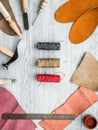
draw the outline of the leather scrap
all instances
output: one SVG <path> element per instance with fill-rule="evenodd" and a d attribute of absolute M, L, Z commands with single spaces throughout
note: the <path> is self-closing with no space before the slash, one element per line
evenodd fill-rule
<path fill-rule="evenodd" d="M 98 24 L 98 8 L 96 8 L 88 11 L 84 14 L 74 23 L 70 32 L 70 41 L 75 44 L 78 44 L 84 41 L 92 35 L 96 28 Z"/>
<path fill-rule="evenodd" d="M 85 56 L 84 54 L 84 57 L 79 66 L 75 71 L 72 76 L 70 80 L 71 82 L 80 86 L 82 86 L 86 88 L 90 89 L 94 91 L 98 91 L 98 62 L 89 52 L 86 52 Z"/>
<path fill-rule="evenodd" d="M 14 35 L 18 35 L 9 27 L 8 23 L 1 14 L 0 12 L 0 29 L 5 33 L 9 35 L 16 36 Z M 9 0 L 0 0 L 7 10 L 11 16 L 14 21 L 16 22 L 18 29 L 19 27 L 20 33 L 21 31 L 21 30 L 16 20 L 10 5 L 9 2 Z"/>
<path fill-rule="evenodd" d="M 83 87 L 79 87 L 65 102 L 64 104 L 52 112 L 52 114 L 75 114 L 76 117 L 80 115 L 82 113 L 92 105 L 97 102 L 98 102 L 98 97 L 95 92 L 94 92 L 91 90 L 89 90 Z M 64 130 L 64 128 L 65 128 L 73 121 L 71 120 L 44 120 L 40 122 L 40 124 L 44 129 L 45 130 Z"/>
<path fill-rule="evenodd" d="M 0 87 L 0 130 L 34 130 L 36 129 L 36 125 L 30 120 L 7 120 L 7 121 L 2 119 L 2 114 L 7 113 L 11 113 L 16 114 L 14 113 L 21 114 L 25 114 L 25 112 L 19 104 L 15 98 L 9 91 L 4 88 Z"/>

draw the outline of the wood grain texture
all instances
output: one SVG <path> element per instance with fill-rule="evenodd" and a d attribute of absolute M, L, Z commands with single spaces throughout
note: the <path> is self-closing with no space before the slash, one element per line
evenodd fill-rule
<path fill-rule="evenodd" d="M 15 78 L 19 81 L 15 84 L 5 85 L 4 87 L 14 94 L 17 99 L 26 112 L 31 113 L 49 113 L 59 106 L 64 103 L 64 101 L 79 87 L 75 85 L 70 83 L 69 80 L 72 74 L 78 65 L 85 51 L 89 51 L 90 52 L 98 59 L 98 27 L 92 36 L 86 41 L 79 45 L 74 45 L 70 43 L 69 38 L 69 34 L 71 27 L 72 23 L 68 24 L 61 24 L 56 22 L 54 18 L 55 10 L 56 12 L 57 8 L 65 2 L 65 0 L 49 0 L 49 1 L 46 7 L 41 13 L 38 18 L 35 24 L 32 27 L 32 23 L 33 19 L 36 15 L 38 7 L 40 3 L 39 0 L 28 0 L 27 4 L 28 8 L 28 14 L 30 25 L 30 29 L 27 31 L 24 30 L 24 27 L 22 17 L 21 5 L 19 0 L 11 0 L 10 3 L 15 15 L 18 22 L 22 28 L 23 33 L 22 37 L 23 41 L 22 40 L 18 47 L 19 56 L 18 60 L 9 66 L 9 70 L 8 71 L 4 71 L 0 65 L 0 78 Z M 43 83 L 40 84 L 40 87 L 38 87 L 39 83 L 36 80 L 36 75 L 39 73 L 44 73 L 46 72 L 52 74 L 57 74 L 61 72 L 65 74 L 65 76 L 62 81 L 58 84 L 52 83 L 47 84 Z M 98 117 L 98 103 L 96 103 L 84 113 L 79 116 L 75 121 L 68 126 L 65 130 L 86 130 L 83 125 L 81 121 L 82 118 L 85 113 L 89 113 L 95 115 L 97 119 Z M 37 64 L 37 60 L 40 58 L 60 58 L 61 62 L 61 67 L 59 68 L 46 69 L 38 68 Z M 0 31 L 0 45 L 2 45 L 8 48 L 12 51 L 14 51 L 19 40 L 19 36 L 9 36 Z M 64 42 L 61 42 L 61 50 L 59 51 L 48 51 L 38 50 L 36 46 L 38 42 L 46 42 L 61 41 L 64 40 Z M 8 61 L 8 57 L 0 53 L 0 63 L 5 63 L 5 61 Z M 42 130 L 44 129 L 40 127 L 38 123 L 40 121 L 34 121 L 37 125 L 38 128 L 35 130 Z"/>

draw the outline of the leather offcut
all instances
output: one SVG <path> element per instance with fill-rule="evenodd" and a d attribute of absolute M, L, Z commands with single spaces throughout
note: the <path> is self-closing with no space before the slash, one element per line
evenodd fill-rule
<path fill-rule="evenodd" d="M 79 66 L 75 71 L 72 76 L 70 80 L 71 82 L 80 86 L 82 86 L 86 88 L 90 89 L 94 91 L 98 91 L 98 62 L 88 51 L 84 56 L 84 57 Z"/>

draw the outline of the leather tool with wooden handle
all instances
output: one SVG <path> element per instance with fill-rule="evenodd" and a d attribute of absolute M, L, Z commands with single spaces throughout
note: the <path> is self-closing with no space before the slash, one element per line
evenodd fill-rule
<path fill-rule="evenodd" d="M 45 7 L 48 1 L 49 0 L 42 0 L 39 6 L 38 13 L 35 18 L 32 24 L 33 26 L 35 22 L 38 17 L 38 16 L 40 13 Z"/>
<path fill-rule="evenodd" d="M 15 61 L 17 60 L 18 56 L 18 51 L 17 47 L 20 42 L 20 40 L 17 45 L 14 53 L 11 57 L 11 58 L 7 63 L 3 64 L 2 65 L 5 70 L 7 70 L 9 65 Z"/>
<path fill-rule="evenodd" d="M 27 7 L 26 0 L 21 0 L 22 5 L 23 15 L 24 26 L 25 30 L 28 30 L 29 28 L 28 16 L 27 11 Z"/>
<path fill-rule="evenodd" d="M 0 84 L 5 84 L 14 83 L 18 80 L 14 79 L 0 79 Z"/>
<path fill-rule="evenodd" d="M 0 12 L 8 23 L 9 23 L 9 25 L 16 34 L 20 36 L 21 34 L 21 33 L 16 24 L 12 19 L 10 15 L 6 9 L 0 1 Z"/>

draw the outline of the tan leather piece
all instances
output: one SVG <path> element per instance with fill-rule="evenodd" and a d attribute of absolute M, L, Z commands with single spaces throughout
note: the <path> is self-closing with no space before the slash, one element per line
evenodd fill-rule
<path fill-rule="evenodd" d="M 12 36 L 17 35 L 9 26 L 7 22 L 1 14 L 0 12 L 0 28 L 3 32 L 8 34 L 9 35 L 14 35 Z M 11 16 L 14 21 L 15 21 L 17 25 L 20 30 L 21 32 L 21 30 L 15 18 L 12 10 L 9 3 L 9 0 L 0 0 L 3 4 Z"/>
<path fill-rule="evenodd" d="M 70 34 L 70 41 L 75 44 L 78 44 L 84 41 L 88 38 L 89 38 L 96 28 L 98 24 L 98 8 L 93 9 L 88 11 L 83 15 L 73 24 Z"/>
<path fill-rule="evenodd" d="M 56 16 L 55 17 L 58 22 L 64 23 L 71 22 L 76 20 L 88 10 L 94 8 L 98 7 L 98 0 L 71 0 L 65 3 L 60 7 L 59 8 L 56 13 Z"/>
<path fill-rule="evenodd" d="M 94 91 L 98 91 L 98 63 L 96 59 L 88 52 L 87 52 L 84 57 L 82 61 L 77 69 L 73 74 L 70 80 L 71 82 L 80 86 L 81 86 L 85 87 Z"/>
<path fill-rule="evenodd" d="M 92 91 L 82 87 L 79 87 L 64 103 L 64 104 L 52 112 L 52 114 L 73 114 L 76 116 L 74 117 L 78 117 L 81 114 L 92 105 L 97 102 L 98 102 L 98 97 L 95 92 Z M 64 130 L 64 127 L 66 130 L 66 127 L 73 121 L 71 120 L 44 120 L 39 123 L 44 129 L 45 130 Z"/>

